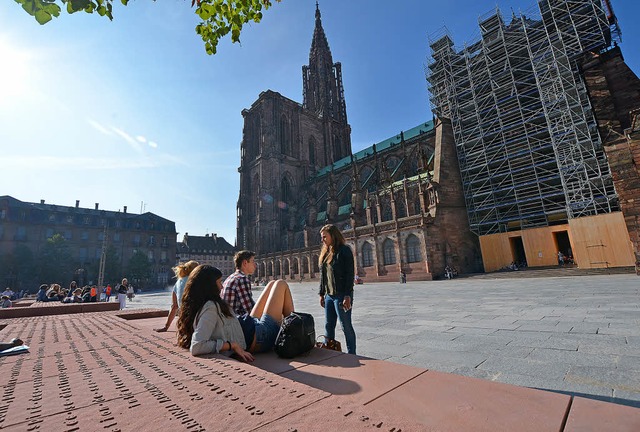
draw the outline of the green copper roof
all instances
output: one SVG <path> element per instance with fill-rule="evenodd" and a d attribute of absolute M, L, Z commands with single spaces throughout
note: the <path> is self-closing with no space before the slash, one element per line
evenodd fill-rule
<path fill-rule="evenodd" d="M 434 121 L 428 121 L 402 132 L 405 140 L 411 139 L 421 134 L 426 133 L 434 129 Z M 318 170 L 315 176 L 320 177 L 329 173 L 333 169 L 339 169 L 351 163 L 351 156 L 348 156 L 335 162 L 331 165 L 326 166 Z M 401 143 L 401 133 L 392 137 L 386 139 L 378 143 L 374 144 L 378 153 Z M 373 154 L 373 145 L 353 154 L 354 161 L 360 160 Z"/>

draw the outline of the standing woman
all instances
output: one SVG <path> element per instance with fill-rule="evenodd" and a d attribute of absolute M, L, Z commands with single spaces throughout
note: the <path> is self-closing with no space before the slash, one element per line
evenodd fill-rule
<path fill-rule="evenodd" d="M 325 310 L 325 337 L 329 339 L 335 339 L 335 329 L 338 318 L 339 319 L 346 341 L 348 353 L 356 355 L 356 337 L 352 322 L 352 313 L 354 278 L 354 260 L 352 251 L 345 243 L 344 238 L 338 228 L 330 224 L 322 227 L 320 231 L 321 239 L 323 244 L 319 258 L 319 266 L 321 270 L 321 277 L 319 293 L 320 297 L 320 304 Z"/>
<path fill-rule="evenodd" d="M 199 264 L 197 261 L 192 260 L 178 265 L 172 269 L 177 279 L 172 292 L 172 305 L 164 327 L 155 329 L 156 332 L 166 332 L 170 326 L 179 309 L 187 280 L 190 274 Z"/>

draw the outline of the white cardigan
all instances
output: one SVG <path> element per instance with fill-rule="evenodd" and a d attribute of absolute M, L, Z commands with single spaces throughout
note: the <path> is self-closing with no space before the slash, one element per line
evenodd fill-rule
<path fill-rule="evenodd" d="M 194 329 L 191 342 L 190 351 L 193 356 L 201 355 L 211 353 L 219 353 L 224 343 L 228 341 L 238 343 L 244 349 L 246 349 L 246 344 L 243 332 L 239 322 L 235 316 L 227 317 L 222 314 L 217 304 L 212 301 L 207 301 L 196 316 L 194 323 Z M 226 352 L 230 354 L 231 350 Z"/>

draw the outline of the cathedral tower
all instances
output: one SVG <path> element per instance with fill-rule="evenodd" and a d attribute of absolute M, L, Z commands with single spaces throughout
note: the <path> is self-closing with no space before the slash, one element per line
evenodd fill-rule
<path fill-rule="evenodd" d="M 342 79 L 341 62 L 333 63 L 332 55 L 329 46 L 322 24 L 318 3 L 316 1 L 315 26 L 309 57 L 309 65 L 302 67 L 303 81 L 303 107 L 317 114 L 327 125 L 328 139 L 331 145 L 327 150 L 327 164 L 334 162 L 344 157 L 351 155 L 350 128 L 347 122 L 346 106 Z"/>
<path fill-rule="evenodd" d="M 260 255 L 300 247 L 305 243 L 300 233 L 310 204 L 309 191 L 304 186 L 307 181 L 318 170 L 351 154 L 350 127 L 347 120 L 340 62 L 334 64 L 322 23 L 320 11 L 316 2 L 315 23 L 308 65 L 303 67 L 303 105 L 270 90 L 262 92 L 250 108 L 242 111 L 244 122 L 243 138 L 241 143 L 240 192 L 237 208 L 237 246 L 253 250 Z"/>

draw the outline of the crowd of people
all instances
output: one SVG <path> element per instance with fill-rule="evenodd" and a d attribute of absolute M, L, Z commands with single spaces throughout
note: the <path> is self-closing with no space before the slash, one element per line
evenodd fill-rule
<path fill-rule="evenodd" d="M 216 267 L 192 261 L 180 264 L 173 269 L 177 279 L 172 294 L 171 308 L 164 326 L 154 330 L 158 332 L 166 332 L 177 315 L 177 342 L 180 347 L 187 349 L 195 356 L 213 353 L 220 353 L 248 362 L 253 361 L 256 354 L 273 350 L 282 320 L 296 310 L 290 288 L 285 280 L 269 281 L 256 301 L 253 296 L 251 277 L 256 270 L 255 253 L 244 249 L 234 256 L 235 272 L 223 280 L 222 272 Z M 324 330 L 325 344 L 334 339 L 338 320 L 345 335 L 348 353 L 356 354 L 356 336 L 351 320 L 353 304 L 354 270 L 354 258 L 341 233 L 335 225 L 325 225 L 320 232 L 322 247 L 319 259 L 321 274 L 319 290 L 319 304 L 325 311 L 325 326 Z"/>
<path fill-rule="evenodd" d="M 113 290 L 110 284 L 100 290 L 97 285 L 86 285 L 82 287 L 78 287 L 76 281 L 72 281 L 67 289 L 57 283 L 47 284 L 41 284 L 36 294 L 36 302 L 86 303 L 103 301 L 108 303 L 114 293 L 116 293 L 120 304 L 120 309 L 125 309 L 127 299 L 132 300 L 135 295 L 134 287 L 129 284 L 125 277 Z M 0 295 L 0 306 L 3 308 L 8 308 L 13 306 L 13 301 L 17 300 L 26 296 L 27 292 L 23 290 L 17 293 L 13 291 L 8 287 Z"/>

